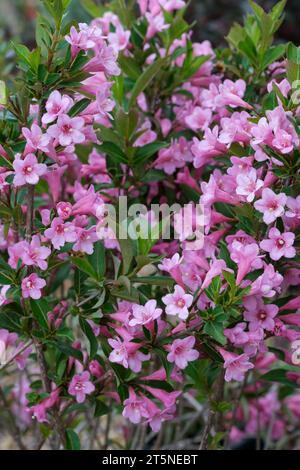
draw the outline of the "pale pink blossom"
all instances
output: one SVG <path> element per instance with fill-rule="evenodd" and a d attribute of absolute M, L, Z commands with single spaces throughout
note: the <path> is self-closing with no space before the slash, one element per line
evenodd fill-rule
<path fill-rule="evenodd" d="M 275 304 L 264 304 L 262 300 L 258 297 L 254 296 L 249 296 L 244 301 L 244 305 L 246 309 L 244 315 L 245 320 L 249 321 L 249 327 L 251 331 L 257 330 L 258 328 L 262 328 L 267 330 L 272 331 L 275 325 L 274 318 L 277 314 L 279 310 Z"/>
<path fill-rule="evenodd" d="M 60 91 L 55 90 L 50 94 L 45 106 L 47 112 L 42 116 L 42 124 L 48 124 L 56 120 L 57 117 L 63 114 L 65 114 L 69 111 L 73 104 L 73 100 L 67 95 L 61 95 Z"/>
<path fill-rule="evenodd" d="M 83 143 L 85 140 L 85 136 L 83 130 L 85 123 L 84 119 L 80 117 L 74 117 L 72 118 L 65 114 L 58 116 L 57 123 L 49 127 L 47 131 L 49 135 L 58 141 L 61 146 L 70 146 L 68 145 Z"/>
<path fill-rule="evenodd" d="M 90 381 L 90 373 L 87 371 L 85 371 L 80 374 L 75 374 L 72 379 L 69 385 L 68 389 L 68 393 L 73 396 L 75 396 L 77 402 L 79 403 L 83 403 L 86 399 L 86 395 L 88 395 L 94 392 L 95 388 L 94 384 Z"/>
<path fill-rule="evenodd" d="M 77 239 L 76 227 L 70 222 L 65 223 L 60 217 L 56 217 L 52 220 L 51 227 L 45 230 L 44 234 L 51 242 L 54 248 L 58 249 L 63 247 L 66 242 L 75 242 Z"/>
<path fill-rule="evenodd" d="M 155 320 L 160 317 L 162 313 L 162 309 L 157 308 L 157 304 L 156 300 L 150 299 L 152 300 L 147 301 L 145 305 L 141 305 L 133 304 L 132 309 L 132 317 L 129 322 L 129 326 L 144 325 L 144 326 L 150 324 Z"/>
<path fill-rule="evenodd" d="M 185 293 L 184 289 L 180 285 L 175 285 L 173 294 L 168 294 L 162 297 L 162 300 L 166 306 L 166 313 L 169 315 L 177 315 L 181 320 L 186 320 L 189 314 L 189 308 L 192 304 L 193 300 L 193 296 Z"/>
<path fill-rule="evenodd" d="M 45 152 L 49 151 L 48 147 L 50 142 L 50 138 L 48 134 L 43 133 L 41 128 L 37 124 L 33 123 L 30 129 L 23 127 L 21 132 L 26 140 L 26 144 L 25 153 L 32 153 L 38 151 Z"/>
<path fill-rule="evenodd" d="M 196 360 L 199 356 L 199 352 L 193 348 L 195 344 L 195 339 L 192 335 L 183 339 L 178 339 L 174 340 L 172 344 L 168 346 L 169 354 L 168 352 L 167 358 L 169 362 L 174 362 L 179 369 L 185 369 L 189 362 Z"/>
<path fill-rule="evenodd" d="M 30 153 L 26 155 L 24 159 L 21 159 L 19 155 L 17 155 L 13 163 L 14 171 L 15 169 L 15 174 L 13 182 L 14 186 L 21 186 L 27 184 L 36 185 L 38 182 L 41 176 L 45 174 L 47 170 L 47 168 L 45 164 L 38 163 L 38 161 L 35 155 Z"/>
<path fill-rule="evenodd" d="M 238 355 L 234 353 L 227 351 L 220 347 L 220 352 L 223 357 L 224 361 L 224 369 L 226 370 L 225 375 L 225 381 L 228 382 L 234 380 L 242 382 L 244 380 L 245 374 L 247 371 L 254 368 L 254 364 L 249 361 L 249 357 L 245 354 Z"/>
<path fill-rule="evenodd" d="M 251 169 L 248 174 L 241 174 L 237 175 L 236 179 L 237 185 L 236 192 L 237 194 L 245 197 L 247 202 L 251 203 L 254 199 L 257 191 L 264 185 L 263 181 L 257 178 L 257 174 L 255 169 Z"/>
<path fill-rule="evenodd" d="M 38 276 L 36 273 L 32 273 L 32 274 L 22 280 L 21 286 L 22 290 L 22 294 L 23 298 L 27 298 L 31 297 L 31 298 L 36 300 L 41 298 L 42 294 L 41 291 L 46 285 L 46 281 Z"/>
<path fill-rule="evenodd" d="M 268 239 L 262 240 L 260 243 L 260 247 L 265 251 L 269 252 L 270 258 L 275 261 L 279 260 L 282 257 L 288 258 L 292 258 L 296 256 L 296 251 L 293 246 L 295 239 L 295 234 L 292 232 L 287 232 L 281 233 L 277 228 L 273 227 L 269 230 Z"/>
<path fill-rule="evenodd" d="M 36 266 L 43 270 L 47 270 L 47 263 L 45 260 L 51 255 L 51 250 L 47 247 L 41 245 L 41 241 L 39 235 L 34 235 L 30 243 L 24 246 L 24 251 L 21 256 L 23 263 L 28 266 Z"/>

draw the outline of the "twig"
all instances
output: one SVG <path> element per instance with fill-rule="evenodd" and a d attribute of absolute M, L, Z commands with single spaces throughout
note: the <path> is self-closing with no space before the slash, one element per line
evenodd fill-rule
<path fill-rule="evenodd" d="M 0 398 L 3 404 L 5 410 L 9 418 L 11 426 L 10 434 L 17 444 L 20 450 L 27 450 L 26 446 L 23 443 L 20 435 L 20 431 L 15 421 L 14 415 L 12 413 L 9 405 L 6 399 L 5 393 L 3 391 L 1 387 L 0 388 Z"/>

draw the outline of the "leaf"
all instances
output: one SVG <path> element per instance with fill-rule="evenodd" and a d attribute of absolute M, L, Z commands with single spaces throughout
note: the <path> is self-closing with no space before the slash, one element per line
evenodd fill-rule
<path fill-rule="evenodd" d="M 287 380 L 286 373 L 289 371 L 285 369 L 275 369 L 277 370 L 272 370 L 261 376 L 260 379 L 272 382 L 278 382 L 287 385 L 295 387 L 298 387 L 296 383 L 288 379 Z"/>
<path fill-rule="evenodd" d="M 83 361 L 83 356 L 81 351 L 72 347 L 70 343 L 63 341 L 56 341 L 57 348 L 68 357 L 70 356 L 74 357 L 81 362 Z"/>
<path fill-rule="evenodd" d="M 66 429 L 65 433 L 66 437 L 66 449 L 71 450 L 80 450 L 80 440 L 77 434 L 74 430 L 70 429 Z"/>
<path fill-rule="evenodd" d="M 120 66 L 123 72 L 131 78 L 135 80 L 139 79 L 142 73 L 142 71 L 138 65 L 133 58 L 125 56 L 123 54 L 119 55 L 118 60 Z"/>
<path fill-rule="evenodd" d="M 51 309 L 48 303 L 45 299 L 41 299 L 37 300 L 30 299 L 30 303 L 32 311 L 34 317 L 38 323 L 42 328 L 47 330 L 49 329 L 48 320 L 48 314 L 51 310 Z"/>
<path fill-rule="evenodd" d="M 104 142 L 103 144 L 99 145 L 97 145 L 97 148 L 102 152 L 109 155 L 112 159 L 118 163 L 123 163 L 127 164 L 128 160 L 126 156 L 122 150 L 115 144 L 111 142 Z"/>
<path fill-rule="evenodd" d="M 87 258 L 90 264 L 93 268 L 97 276 L 97 279 L 100 281 L 104 276 L 106 268 L 105 251 L 104 245 L 103 245 L 102 241 L 99 241 L 94 244 L 94 250 L 93 254 L 88 256 Z"/>
<path fill-rule="evenodd" d="M 74 117 L 81 113 L 91 102 L 91 100 L 87 98 L 83 98 L 72 106 L 72 107 L 68 113 L 70 117 Z"/>
<path fill-rule="evenodd" d="M 79 319 L 79 323 L 82 330 L 85 335 L 88 339 L 90 344 L 90 359 L 93 359 L 97 353 L 98 347 L 98 342 L 96 337 L 94 334 L 92 329 L 90 325 L 84 318 L 80 317 Z"/>
<path fill-rule="evenodd" d="M 161 69 L 165 62 L 165 59 L 160 58 L 154 62 L 149 66 L 147 68 L 140 76 L 136 82 L 133 88 L 130 99 L 128 105 L 129 110 L 135 104 L 136 100 L 141 93 L 149 86 L 151 82 Z"/>
<path fill-rule="evenodd" d="M 204 326 L 203 331 L 218 342 L 219 343 L 223 345 L 225 345 L 227 341 L 226 338 L 223 333 L 223 323 L 221 323 L 213 321 L 207 321 Z"/>
<path fill-rule="evenodd" d="M 127 274 L 130 268 L 131 263 L 133 258 L 135 254 L 134 246 L 134 242 L 130 238 L 124 239 L 120 238 L 122 239 L 118 239 L 119 244 L 121 249 L 122 259 L 122 270 L 123 274 Z"/>
<path fill-rule="evenodd" d="M 138 283 L 150 285 L 155 285 L 165 287 L 171 287 L 173 286 L 175 281 L 173 279 L 166 276 L 140 276 L 136 277 L 130 279 L 134 283 Z"/>
<path fill-rule="evenodd" d="M 166 142 L 161 142 L 157 141 L 152 143 L 144 145 L 143 147 L 138 148 L 134 158 L 134 164 L 139 164 L 144 162 L 158 152 L 160 149 L 168 147 L 169 144 Z"/>
<path fill-rule="evenodd" d="M 171 380 L 170 379 L 170 375 L 173 369 L 174 364 L 169 362 L 167 359 L 167 354 L 165 350 L 158 348 L 153 348 L 153 351 L 156 353 L 160 360 L 165 370 L 167 377 L 167 381 Z"/>
<path fill-rule="evenodd" d="M 110 410 L 108 406 L 99 398 L 97 398 L 96 401 L 94 415 L 94 417 L 99 417 L 107 414 L 109 411 Z"/>
<path fill-rule="evenodd" d="M 284 54 L 285 50 L 285 45 L 283 44 L 279 44 L 281 45 L 271 47 L 268 49 L 264 55 L 262 62 L 262 68 L 264 69 L 268 67 L 269 65 L 277 60 Z"/>
<path fill-rule="evenodd" d="M 94 279 L 98 280 L 97 279 L 97 274 L 93 266 L 91 265 L 86 257 L 74 257 L 76 256 L 72 257 L 72 263 L 79 268 L 79 269 L 87 274 Z"/>

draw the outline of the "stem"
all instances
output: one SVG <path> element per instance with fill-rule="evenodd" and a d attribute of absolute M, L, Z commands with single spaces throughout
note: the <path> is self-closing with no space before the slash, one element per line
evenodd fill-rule
<path fill-rule="evenodd" d="M 217 427 L 220 427 L 221 421 L 222 413 L 215 411 L 212 407 L 212 401 L 216 402 L 216 404 L 222 400 L 224 392 L 224 371 L 222 370 L 216 382 L 215 386 L 215 390 L 211 398 L 209 408 L 207 421 L 203 431 L 200 443 L 199 450 L 208 450 L 208 441 L 210 434 L 211 430 L 216 422 Z"/>
<path fill-rule="evenodd" d="M 20 431 L 17 425 L 16 424 L 14 416 L 11 411 L 4 392 L 3 391 L 1 387 L 0 388 L 0 400 L 2 401 L 4 408 L 7 413 L 9 417 L 10 423 L 10 429 L 11 427 L 10 433 L 13 439 L 14 439 L 18 446 L 20 450 L 27 450 L 27 449 L 23 443 L 20 435 Z"/>

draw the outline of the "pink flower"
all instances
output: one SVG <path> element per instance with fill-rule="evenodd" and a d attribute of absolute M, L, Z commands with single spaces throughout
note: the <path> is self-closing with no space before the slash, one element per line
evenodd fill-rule
<path fill-rule="evenodd" d="M 128 419 L 134 424 L 137 424 L 141 422 L 142 418 L 149 418 L 149 413 L 147 409 L 147 406 L 144 400 L 138 396 L 130 386 L 129 393 L 129 397 L 124 402 L 124 409 L 122 413 L 123 416 Z"/>
<path fill-rule="evenodd" d="M 219 86 L 219 95 L 216 99 L 217 106 L 224 106 L 228 105 L 232 107 L 244 107 L 248 109 L 252 109 L 252 106 L 244 101 L 242 98 L 244 95 L 246 87 L 246 84 L 244 80 L 240 79 L 235 82 L 227 79 Z"/>
<path fill-rule="evenodd" d="M 58 388 L 51 392 L 50 396 L 44 399 L 39 403 L 27 409 L 32 415 L 32 417 L 36 418 L 39 423 L 43 423 L 44 422 L 48 423 L 49 422 L 46 415 L 47 410 L 51 408 L 58 402 L 59 398 L 60 389 Z"/>
<path fill-rule="evenodd" d="M 296 198 L 289 197 L 287 198 L 287 202 L 286 204 L 289 209 L 285 214 L 287 218 L 295 218 L 298 220 L 300 220 L 300 196 L 299 196 Z"/>
<path fill-rule="evenodd" d="M 85 65 L 84 70 L 90 72 L 103 72 L 109 76 L 116 76 L 120 74 L 120 69 L 117 63 L 117 54 L 114 47 L 103 44 L 103 45 L 97 52 L 94 58 L 93 58 Z"/>
<path fill-rule="evenodd" d="M 95 388 L 93 384 L 90 380 L 90 373 L 87 371 L 85 371 L 80 374 L 75 374 L 72 379 L 69 385 L 68 389 L 68 393 L 76 397 L 76 401 L 79 403 L 83 403 L 86 399 L 86 395 L 88 395 L 94 392 Z"/>
<path fill-rule="evenodd" d="M 211 110 L 199 107 L 195 107 L 192 113 L 185 118 L 185 121 L 189 128 L 195 131 L 201 130 L 204 131 L 209 125 L 211 121 L 212 117 L 212 112 Z"/>
<path fill-rule="evenodd" d="M 89 254 L 89 255 L 93 253 L 94 249 L 94 243 L 99 240 L 99 239 L 96 232 L 94 228 L 92 227 L 88 229 L 87 230 L 79 227 L 77 229 L 76 227 L 77 239 L 76 243 L 73 246 L 73 251 L 78 252 L 76 251 L 80 251 Z"/>
<path fill-rule="evenodd" d="M 33 299 L 37 299 L 41 298 L 41 289 L 46 286 L 46 283 L 44 279 L 38 277 L 37 273 L 33 273 L 29 276 L 24 278 L 21 283 L 22 293 L 23 298 L 27 298 L 31 297 Z"/>
<path fill-rule="evenodd" d="M 180 369 L 185 369 L 190 361 L 196 360 L 199 356 L 199 352 L 192 347 L 195 345 L 195 339 L 192 335 L 188 337 L 183 339 L 177 339 L 170 345 L 168 345 L 169 354 L 167 356 L 168 362 L 175 362 L 176 366 Z"/>
<path fill-rule="evenodd" d="M 230 341 L 232 343 L 235 345 L 241 345 L 247 343 L 248 339 L 248 334 L 244 331 L 246 327 L 247 326 L 245 322 L 236 325 L 232 328 L 229 328 L 224 330 L 224 334 Z"/>
<path fill-rule="evenodd" d="M 246 275 L 254 268 L 259 269 L 262 265 L 262 263 L 259 254 L 259 248 L 256 243 L 252 243 L 245 245 L 236 241 L 234 241 L 231 246 L 230 250 L 231 252 L 230 256 L 233 261 L 238 265 L 237 279 L 236 280 L 238 286 Z"/>
<path fill-rule="evenodd" d="M 60 201 L 56 206 L 58 216 L 65 220 L 66 219 L 67 219 L 71 216 L 72 212 L 72 205 L 70 204 L 72 203 Z"/>
<path fill-rule="evenodd" d="M 188 308 L 192 305 L 193 300 L 193 296 L 185 293 L 184 289 L 180 285 L 176 285 L 172 294 L 168 294 L 163 297 L 162 296 L 162 300 L 166 306 L 166 313 L 169 315 L 178 315 L 179 318 L 183 320 L 187 319 L 189 312 Z"/>
<path fill-rule="evenodd" d="M 57 217 L 52 220 L 51 227 L 45 230 L 44 234 L 51 242 L 54 248 L 58 249 L 64 246 L 65 242 L 75 242 L 77 239 L 76 227 L 71 223 L 65 223 L 61 218 Z"/>
<path fill-rule="evenodd" d="M 141 368 L 142 362 L 150 359 L 150 354 L 145 354 L 138 350 L 141 344 L 131 342 L 127 340 L 123 341 L 119 338 L 115 339 L 109 339 L 108 342 L 113 349 L 109 356 L 109 360 L 115 363 L 122 364 L 124 368 L 130 368 L 136 373 L 140 372 Z"/>
<path fill-rule="evenodd" d="M 160 317 L 162 313 L 162 309 L 156 308 L 157 304 L 156 300 L 148 300 L 144 306 L 140 305 L 134 304 L 132 308 L 132 318 L 129 322 L 129 326 L 146 325 L 150 324 L 156 319 Z"/>
<path fill-rule="evenodd" d="M 3 285 L 5 286 L 1 287 L 0 294 L 0 306 L 5 305 L 8 301 L 6 297 L 6 294 L 10 288 L 10 285 Z"/>
<path fill-rule="evenodd" d="M 72 118 L 65 114 L 58 116 L 57 123 L 49 127 L 47 131 L 50 136 L 58 140 L 59 144 L 64 147 L 68 146 L 72 144 L 77 144 L 85 142 L 85 136 L 83 130 L 85 123 L 84 119 L 80 117 L 74 117 Z"/>
<path fill-rule="evenodd" d="M 13 182 L 14 186 L 21 186 L 27 184 L 35 185 L 39 182 L 39 177 L 45 174 L 47 170 L 46 164 L 39 164 L 35 155 L 30 153 L 26 155 L 24 159 L 21 159 L 20 156 L 16 156 L 15 161 L 14 159 L 13 165 L 15 172 L 15 174 Z"/>
<path fill-rule="evenodd" d="M 255 296 L 250 296 L 245 299 L 244 303 L 246 310 L 244 313 L 244 318 L 250 323 L 249 327 L 251 331 L 261 328 L 271 331 L 273 330 L 275 325 L 274 318 L 277 314 L 279 310 L 275 304 L 264 304 L 262 300 Z"/>
<path fill-rule="evenodd" d="M 50 142 L 50 137 L 46 134 L 43 133 L 41 129 L 38 125 L 33 123 L 30 130 L 24 127 L 22 129 L 22 133 L 26 141 L 26 153 L 30 153 L 38 151 L 45 152 L 49 152 L 48 146 Z"/>
<path fill-rule="evenodd" d="M 263 180 L 257 179 L 257 175 L 256 170 L 252 168 L 248 174 L 238 174 L 236 178 L 237 185 L 236 192 L 237 194 L 245 197 L 247 202 L 251 202 L 254 200 L 256 192 L 264 185 Z"/>
<path fill-rule="evenodd" d="M 21 257 L 24 264 L 28 266 L 38 266 L 40 269 L 45 270 L 47 269 L 47 263 L 45 260 L 51 255 L 51 250 L 47 247 L 41 246 L 41 242 L 38 235 L 34 235 L 32 238 L 31 243 L 24 247 L 24 251 Z"/>
<path fill-rule="evenodd" d="M 232 380 L 243 381 L 246 372 L 255 367 L 252 363 L 248 361 L 249 357 L 245 354 L 238 355 L 227 351 L 220 347 L 220 352 L 224 359 L 224 368 L 226 369 L 225 376 L 225 381 L 229 382 Z"/>
<path fill-rule="evenodd" d="M 42 117 L 42 124 L 48 124 L 54 121 L 59 115 L 65 114 L 69 111 L 73 104 L 73 100 L 69 96 L 65 95 L 61 95 L 59 91 L 55 90 L 50 95 L 46 103 L 46 108 L 47 112 Z"/>
<path fill-rule="evenodd" d="M 277 218 L 282 216 L 284 213 L 284 207 L 287 201 L 287 197 L 284 193 L 276 194 L 269 188 L 265 188 L 262 192 L 262 198 L 254 203 L 254 207 L 260 212 L 263 213 L 263 221 L 267 224 L 274 222 Z"/>
<path fill-rule="evenodd" d="M 76 57 L 77 54 L 82 50 L 86 50 L 94 48 L 96 44 L 93 40 L 89 39 L 89 37 L 88 32 L 84 29 L 79 31 L 78 32 L 74 26 L 72 26 L 69 35 L 65 36 L 65 40 L 71 45 L 71 50 L 72 58 Z"/>
<path fill-rule="evenodd" d="M 151 130 L 151 121 L 147 120 L 138 131 L 139 133 L 142 132 L 142 133 L 135 141 L 133 145 L 135 147 L 142 147 L 156 140 L 157 136 L 155 132 Z"/>
<path fill-rule="evenodd" d="M 260 246 L 265 251 L 269 252 L 271 260 L 278 261 L 281 257 L 292 258 L 296 256 L 296 249 L 292 246 L 294 242 L 295 238 L 295 234 L 292 232 L 287 232 L 281 233 L 276 227 L 272 227 L 269 232 L 268 236 L 269 238 L 261 241 Z"/>

